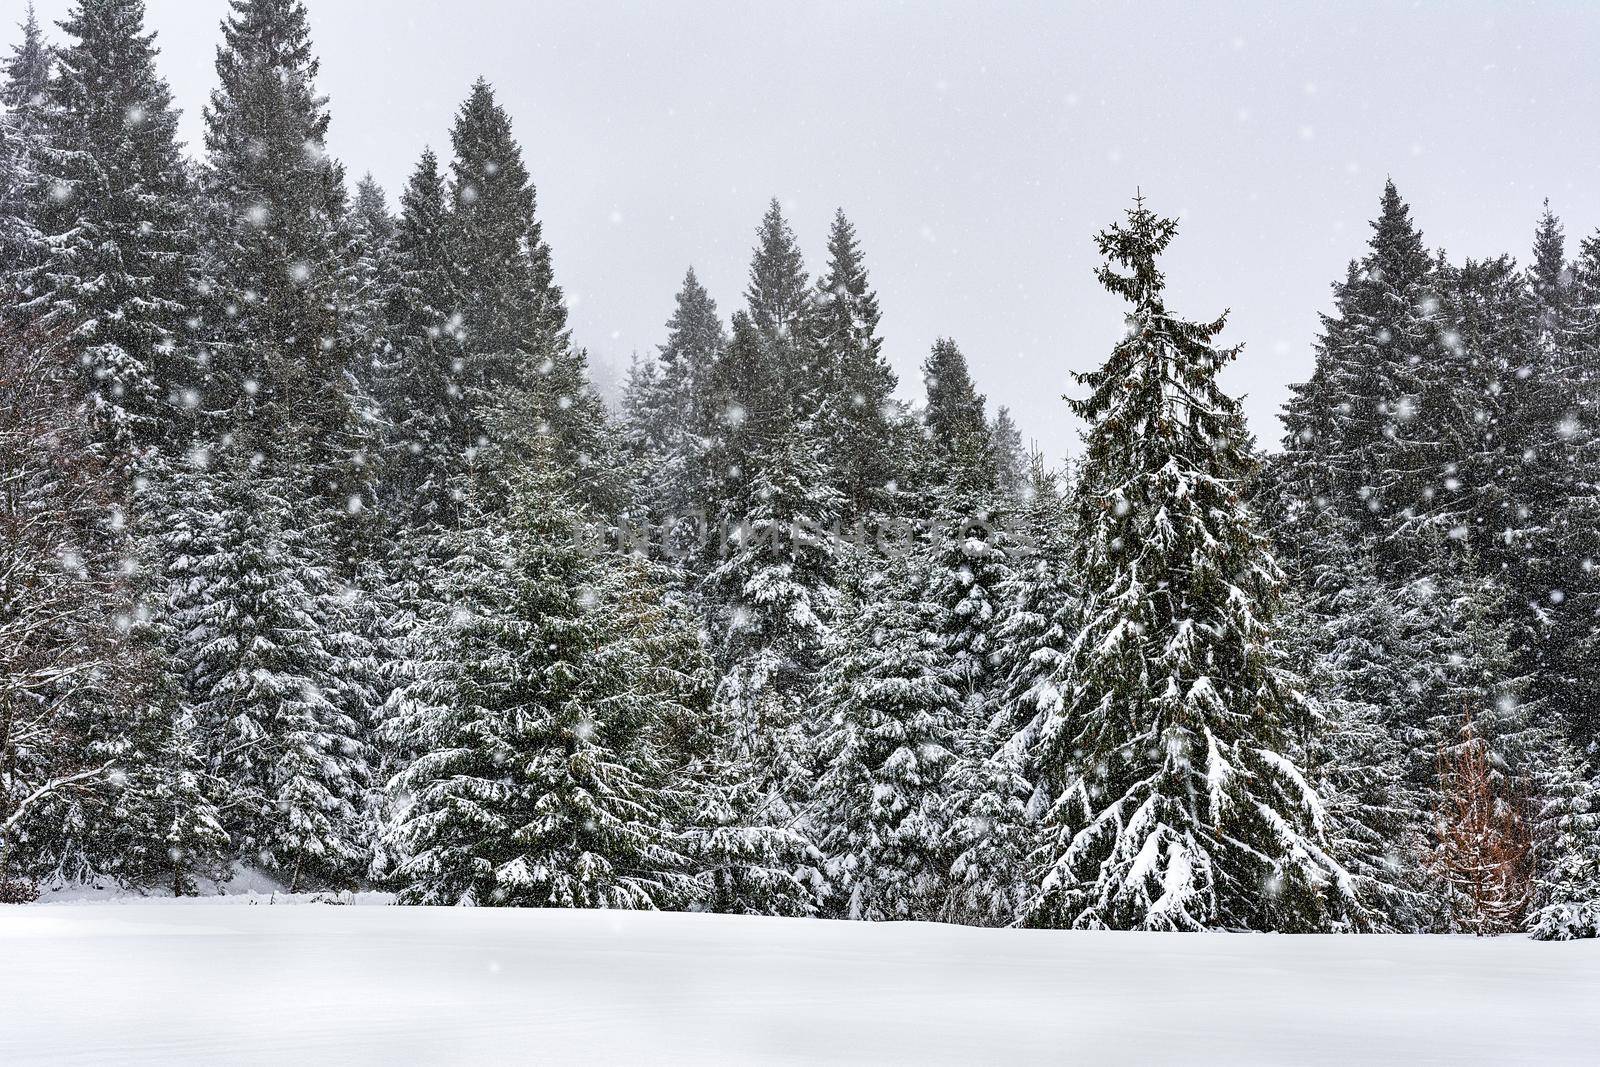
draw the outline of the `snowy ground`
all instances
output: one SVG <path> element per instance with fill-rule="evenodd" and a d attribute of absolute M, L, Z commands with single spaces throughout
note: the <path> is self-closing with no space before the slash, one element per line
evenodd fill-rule
<path fill-rule="evenodd" d="M 1600 1055 L 1600 942 L 1539 944 L 1520 939 L 1095 934 L 981 930 L 917 924 L 861 924 L 698 915 L 284 905 L 248 895 L 218 902 L 103 902 L 0 908 L 0 1063 L 509 1061 L 516 1062 L 946 1062 L 1595 1063 Z"/>

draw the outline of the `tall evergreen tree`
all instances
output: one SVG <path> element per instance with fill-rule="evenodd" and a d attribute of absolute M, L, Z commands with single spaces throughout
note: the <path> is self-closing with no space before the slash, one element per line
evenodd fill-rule
<path fill-rule="evenodd" d="M 1240 492 L 1251 467 L 1238 403 L 1217 388 L 1216 375 L 1238 349 L 1217 350 L 1211 342 L 1224 323 L 1189 324 L 1168 312 L 1156 259 L 1175 235 L 1176 222 L 1158 218 L 1138 200 L 1124 223 L 1101 233 L 1096 241 L 1109 262 L 1097 272 L 1103 285 L 1132 304 L 1127 335 L 1101 369 L 1078 377 L 1091 393 L 1072 407 L 1089 426 L 1080 500 L 1081 545 L 1076 558 L 1085 584 L 1082 630 L 1072 639 L 1071 692 L 1061 712 L 1042 725 L 1036 747 L 1051 799 L 1039 861 L 1039 887 L 1026 918 L 1034 925 L 1147 929 L 1317 929 L 1352 906 L 1347 876 L 1321 847 L 1323 804 L 1287 755 L 1286 730 L 1302 706 L 1276 644 L 1272 613 L 1281 574 Z"/>
<path fill-rule="evenodd" d="M 773 198 L 758 229 L 758 242 L 750 267 L 746 298 L 751 317 L 756 327 L 768 338 L 788 338 L 798 340 L 804 331 L 812 306 L 812 298 L 798 241 L 784 216 L 778 200 Z"/>
<path fill-rule="evenodd" d="M 998 653 L 993 669 L 993 698 L 966 722 L 960 760 L 953 775 L 952 890 L 948 918 L 983 925 L 1008 925 L 1021 917 L 1028 895 L 1029 867 L 1038 812 L 1034 803 L 1036 770 L 1029 762 L 1036 725 L 1060 714 L 1065 696 L 1066 652 L 1076 628 L 1077 588 L 1070 565 L 1073 519 L 1067 496 L 1056 473 L 1047 469 L 1037 452 L 1030 462 L 1029 485 L 1016 529 L 1015 559 L 1007 577 L 1001 615 L 994 625 L 994 642 Z"/>
<path fill-rule="evenodd" d="M 840 648 L 823 675 L 819 699 L 826 721 L 818 741 L 820 773 L 812 817 L 826 862 L 824 898 L 831 913 L 856 920 L 933 919 L 941 915 L 947 894 L 950 810 L 949 781 L 964 712 L 958 681 L 946 658 L 937 606 L 921 600 L 911 574 L 891 574 L 840 632 Z"/>
<path fill-rule="evenodd" d="M 687 272 L 675 300 L 674 312 L 667 322 L 667 340 L 659 347 L 657 359 L 630 394 L 629 434 L 647 464 L 638 493 L 658 521 L 683 520 L 708 508 L 722 479 L 710 476 L 704 462 L 707 448 L 720 429 L 723 412 L 713 410 L 713 375 L 727 344 L 727 335 L 714 302 L 691 268 Z M 677 542 L 694 535 L 686 528 L 665 533 Z"/>
<path fill-rule="evenodd" d="M 480 444 L 481 428 L 464 390 L 467 371 L 462 319 L 457 313 L 444 182 L 435 154 L 425 150 L 401 195 L 401 211 L 393 237 L 394 283 L 385 317 L 393 356 L 383 369 L 376 390 L 385 414 L 384 507 L 400 530 L 414 530 L 452 526 L 464 493 L 463 476 L 473 449 Z"/>
<path fill-rule="evenodd" d="M 944 471 L 939 480 L 948 481 L 951 471 L 959 466 L 973 467 L 976 476 L 985 480 L 993 479 L 992 445 L 984 409 L 986 400 L 976 390 L 964 356 L 953 340 L 942 338 L 936 341 L 923 367 L 927 404 L 924 414 L 924 421 L 933 455 Z"/>
<path fill-rule="evenodd" d="M 312 53 L 306 11 L 300 0 L 233 0 L 216 63 L 219 82 L 205 111 L 208 160 L 204 186 L 213 204 L 206 267 L 220 321 L 210 358 L 206 405 L 224 432 L 244 433 L 274 474 L 291 473 L 341 513 L 353 496 L 368 503 L 370 473 L 359 463 L 367 445 L 348 380 L 354 360 L 345 323 L 352 309 L 350 240 L 343 226 L 346 208 L 342 169 L 325 151 L 329 114 L 315 84 L 319 63 Z"/>
<path fill-rule="evenodd" d="M 1285 414 L 1287 465 L 1299 499 L 1330 510 L 1351 526 L 1353 536 L 1385 543 L 1382 558 L 1399 567 L 1406 553 L 1397 538 L 1408 518 L 1414 515 L 1422 490 L 1437 479 L 1436 454 L 1415 429 L 1430 425 L 1423 411 L 1423 372 L 1438 356 L 1434 265 L 1411 218 L 1392 181 L 1386 185 L 1366 256 L 1350 265 L 1345 280 L 1334 288 L 1335 313 L 1324 317 L 1312 379 L 1297 388 Z"/>
<path fill-rule="evenodd" d="M 896 428 L 897 409 L 892 397 L 897 378 L 882 356 L 882 339 L 877 333 L 880 311 L 876 294 L 871 288 L 855 229 L 841 209 L 835 214 L 827 242 L 828 262 L 812 299 L 811 326 L 816 368 L 824 394 L 818 427 L 832 483 L 844 495 L 848 520 L 894 509 L 894 487 L 902 480 L 903 447 Z"/>
<path fill-rule="evenodd" d="M 620 477 L 607 457 L 617 445 L 608 432 L 603 405 L 588 383 L 586 354 L 571 345 L 564 296 L 555 282 L 550 250 L 537 215 L 535 190 L 507 116 L 486 80 L 479 78 L 459 110 L 451 134 L 454 156 L 450 186 L 450 248 L 458 307 L 470 354 L 462 387 L 480 422 L 474 440 L 488 430 L 484 420 L 500 395 L 512 390 L 523 396 L 554 435 L 558 460 L 574 477 L 586 500 L 608 510 L 619 502 Z"/>
<path fill-rule="evenodd" d="M 512 472 L 508 523 L 478 522 L 454 535 L 449 590 L 457 608 L 437 634 L 442 653 L 431 706 L 424 705 L 410 728 L 421 755 L 397 778 L 396 787 L 411 797 L 398 832 L 407 855 L 399 871 L 404 902 L 577 907 L 658 908 L 690 904 L 699 892 L 674 831 L 679 802 L 653 723 L 661 692 L 651 690 L 652 664 L 641 663 L 619 615 L 619 589 L 574 539 L 573 524 L 582 518 L 545 448 L 533 443 L 531 463 Z"/>
<path fill-rule="evenodd" d="M 80 0 L 61 26 L 68 40 L 57 52 L 57 73 L 49 89 L 50 146 L 44 164 L 54 192 L 42 216 L 51 249 L 42 280 L 49 321 L 68 333 L 82 376 L 88 416 L 109 462 L 123 466 L 176 437 L 170 397 L 194 383 L 193 367 L 186 364 L 195 247 L 191 191 L 176 135 L 178 115 L 166 84 L 156 71 L 154 34 L 145 31 L 143 0 Z"/>
<path fill-rule="evenodd" d="M 297 518 L 291 483 L 229 453 L 198 454 L 177 479 L 172 494 L 178 505 L 167 526 L 170 629 L 182 641 L 175 652 L 206 771 L 221 784 L 224 829 L 233 842 L 233 855 L 281 876 L 289 886 L 345 886 L 360 876 L 365 865 L 362 812 L 371 775 L 366 725 L 350 712 L 365 702 L 352 692 L 351 664 L 341 659 L 341 639 L 350 610 L 313 534 Z"/>
<path fill-rule="evenodd" d="M 1021 433 L 1007 407 L 1000 406 L 990 427 L 990 437 L 993 442 L 997 487 L 1005 500 L 1014 504 L 1021 499 L 1029 485 L 1028 457 L 1023 448 Z"/>
<path fill-rule="evenodd" d="M 388 328 L 388 316 L 399 284 L 393 246 L 397 222 L 389 213 L 386 194 L 369 172 L 357 184 L 345 224 L 352 242 L 351 289 L 351 314 L 345 329 L 351 334 L 352 361 L 351 370 L 365 398 L 375 395 L 377 381 L 394 361 L 393 341 Z"/>
<path fill-rule="evenodd" d="M 810 788 L 807 756 L 818 725 L 808 703 L 813 679 L 833 645 L 840 605 L 836 584 L 837 546 L 826 534 L 838 514 L 839 497 L 823 484 L 820 467 L 802 434 L 777 444 L 778 455 L 747 484 L 736 522 L 728 528 L 727 554 L 710 573 L 706 584 L 713 604 L 712 622 L 724 672 L 719 698 L 725 703 L 747 767 L 760 779 L 765 818 L 786 826 L 799 817 Z"/>
<path fill-rule="evenodd" d="M 129 719 L 121 711 L 140 700 L 138 659 L 123 636 L 133 610 L 126 572 L 127 540 L 105 466 L 79 417 L 72 365 L 61 345 L 49 343 L 42 332 L 0 328 L 0 474 L 0 890 L 15 896 L 36 880 L 81 881 L 112 869 L 94 831 L 106 825 L 101 816 L 115 803 L 114 779 L 124 766 L 119 734 Z"/>
<path fill-rule="evenodd" d="M 0 83 L 0 294 L 8 321 L 19 326 L 40 313 L 33 303 L 36 296 L 37 270 L 45 254 L 39 227 L 41 210 L 48 201 L 48 186 L 40 174 L 40 156 L 46 140 L 45 121 L 51 58 L 31 2 L 21 25 L 22 38 L 0 63 L 5 78 Z"/>

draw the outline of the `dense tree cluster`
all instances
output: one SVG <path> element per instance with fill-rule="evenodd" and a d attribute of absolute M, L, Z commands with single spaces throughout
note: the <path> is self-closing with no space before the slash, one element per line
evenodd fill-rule
<path fill-rule="evenodd" d="M 1221 320 L 1193 322 L 1169 308 L 1159 259 L 1178 229 L 1140 201 L 1098 237 L 1101 285 L 1127 304 L 1127 329 L 1098 369 L 1075 375 L 1085 449 L 1069 472 L 1050 469 L 1002 406 L 991 413 L 955 340 L 932 342 L 919 405 L 899 400 L 860 234 L 839 211 L 816 278 L 778 201 L 760 218 L 743 302 L 727 316 L 690 268 L 653 357 L 635 362 L 619 412 L 606 409 L 573 336 L 529 169 L 491 84 L 473 83 L 449 133 L 449 159 L 424 151 L 392 210 L 370 176 L 353 185 L 326 149 L 330 117 L 301 0 L 231 0 L 199 160 L 185 158 L 141 0 L 77 0 L 53 47 L 32 17 L 4 68 L 0 146 L 0 898 L 82 881 L 186 895 L 253 870 L 300 892 L 376 885 L 414 903 L 649 908 L 1084 928 L 1600 932 L 1600 691 L 1589 665 L 1600 630 L 1600 235 L 1570 259 L 1555 215 L 1540 219 L 1528 268 L 1506 257 L 1455 264 L 1428 249 L 1391 183 L 1367 249 L 1336 286 L 1311 375 L 1288 404 L 1283 452 L 1257 456 L 1237 402 L 1219 388 Z"/>

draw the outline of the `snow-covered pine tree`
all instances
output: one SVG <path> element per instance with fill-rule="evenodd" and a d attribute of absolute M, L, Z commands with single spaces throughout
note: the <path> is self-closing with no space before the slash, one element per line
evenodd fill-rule
<path fill-rule="evenodd" d="M 1325 803 L 1329 851 L 1348 873 L 1364 910 L 1354 923 L 1360 929 L 1414 932 L 1428 928 L 1436 916 L 1426 866 L 1431 785 L 1417 777 L 1420 766 L 1413 746 L 1428 747 L 1414 724 L 1427 716 L 1418 708 L 1438 652 L 1423 636 L 1440 623 L 1434 585 L 1415 583 L 1398 589 L 1379 578 L 1374 564 L 1363 551 L 1331 538 L 1317 542 L 1317 552 L 1290 555 L 1295 572 L 1280 618 L 1285 647 L 1308 695 L 1308 714 L 1293 732 L 1293 755 Z"/>
<path fill-rule="evenodd" d="M 966 715 L 958 678 L 947 657 L 940 605 L 924 600 L 915 573 L 904 563 L 877 582 L 853 618 L 841 626 L 838 649 L 822 675 L 818 699 L 823 724 L 817 742 L 819 774 L 810 816 L 824 858 L 824 910 L 840 917 L 869 920 L 936 919 L 945 909 L 949 864 L 949 777 L 956 758 L 956 743 Z"/>
<path fill-rule="evenodd" d="M 172 495 L 178 509 L 167 523 L 170 630 L 179 644 L 172 656 L 181 670 L 196 743 L 205 756 L 205 770 L 221 784 L 219 803 L 235 858 L 262 866 L 296 887 L 349 885 L 365 867 L 364 808 L 371 775 L 366 726 L 350 712 L 363 701 L 351 693 L 350 664 L 337 656 L 352 612 L 303 513 L 308 504 L 294 501 L 292 484 L 237 448 L 214 452 L 196 448 L 190 466 L 174 476 Z"/>
<path fill-rule="evenodd" d="M 367 444 L 348 382 L 354 359 L 343 319 L 353 307 L 351 246 L 343 224 L 346 208 L 342 168 L 325 151 L 329 114 L 315 84 L 319 63 L 312 53 L 306 10 L 300 0 L 233 0 L 216 63 L 219 82 L 205 111 L 208 158 L 204 185 L 213 206 L 208 218 L 207 281 L 220 314 L 209 364 L 206 409 L 219 415 L 222 431 L 256 427 L 251 435 L 271 476 L 293 475 L 341 514 L 352 499 L 367 500 L 370 474 L 360 462 Z"/>
<path fill-rule="evenodd" d="M 550 251 L 537 216 L 535 191 L 508 117 L 487 81 L 479 78 L 458 111 L 451 133 L 454 156 L 449 192 L 449 245 L 459 311 L 469 353 L 462 386 L 480 425 L 470 439 L 481 437 L 500 397 L 511 391 L 525 396 L 554 435 L 558 462 L 573 475 L 585 501 L 610 512 L 619 504 L 624 487 L 622 472 L 608 458 L 618 445 L 609 430 L 604 407 L 588 381 L 586 354 L 571 344 L 564 298 L 554 278 Z"/>
<path fill-rule="evenodd" d="M 661 532 L 676 551 L 691 555 L 704 548 L 695 515 L 705 518 L 708 500 L 714 500 L 723 480 L 707 471 L 704 457 L 720 425 L 722 411 L 713 411 L 713 372 L 727 345 L 727 336 L 714 301 L 690 268 L 676 296 L 674 311 L 667 323 L 667 339 L 659 348 L 655 362 L 644 366 L 637 386 L 629 392 L 628 435 L 645 466 L 635 493 L 654 522 L 670 524 Z"/>
<path fill-rule="evenodd" d="M 924 423 L 934 457 L 948 473 L 959 461 L 967 463 L 982 459 L 982 477 L 992 477 L 992 447 L 985 410 L 985 398 L 976 391 L 964 355 L 952 339 L 939 338 L 922 367 L 927 400 L 924 416 Z"/>
<path fill-rule="evenodd" d="M 734 525 L 729 528 L 726 554 L 707 577 L 713 636 L 723 674 L 717 698 L 724 702 L 747 769 L 761 782 L 764 820 L 777 825 L 790 825 L 799 818 L 809 789 L 808 753 L 818 723 L 808 702 L 813 682 L 835 641 L 834 629 L 840 608 L 836 584 L 837 546 L 828 534 L 842 501 L 825 483 L 812 440 L 796 431 L 773 442 L 775 453 L 744 489 Z"/>
<path fill-rule="evenodd" d="M 352 334 L 350 343 L 353 351 L 351 370 L 362 396 L 376 399 L 377 383 L 395 360 L 388 320 L 399 282 L 394 255 L 396 220 L 389 213 L 386 194 L 369 172 L 358 181 L 344 224 L 352 243 L 351 282 L 351 311 L 345 328 Z"/>
<path fill-rule="evenodd" d="M 1073 519 L 1068 496 L 1057 473 L 1047 468 L 1037 451 L 1030 459 L 1027 488 L 1015 528 L 1020 533 L 994 639 L 999 656 L 995 671 L 996 685 L 987 720 L 969 722 L 951 785 L 956 817 L 952 826 L 952 891 L 946 915 L 953 920 L 981 925 L 1007 925 L 1021 917 L 1029 892 L 1029 867 L 1037 813 L 1033 808 L 1035 770 L 1028 763 L 1036 725 L 1061 712 L 1066 680 L 1066 651 L 1076 630 L 1076 587 L 1070 565 Z"/>
<path fill-rule="evenodd" d="M 779 200 L 772 198 L 757 231 L 757 245 L 752 258 L 746 294 L 748 309 L 755 326 L 767 340 L 787 339 L 797 345 L 801 343 L 812 307 L 812 295 L 805 271 L 803 256 L 794 233 L 785 218 Z M 788 374 L 801 381 L 802 368 L 789 367 Z"/>
<path fill-rule="evenodd" d="M 840 601 L 838 547 L 831 535 L 845 503 L 829 482 L 816 422 L 820 395 L 800 364 L 814 354 L 806 332 L 812 294 L 794 238 L 775 200 L 762 220 L 750 271 L 749 312 L 735 314 L 731 339 L 711 370 L 707 409 L 716 418 L 701 463 L 720 484 L 709 504 L 715 529 L 712 564 L 703 585 L 723 677 L 718 696 L 737 736 L 740 754 L 757 785 L 763 823 L 788 827 L 799 818 L 809 789 L 806 760 L 816 725 L 805 704 L 830 643 Z"/>
<path fill-rule="evenodd" d="M 1511 646 L 1520 673 L 1529 677 L 1530 698 L 1574 726 L 1600 695 L 1585 666 L 1584 638 L 1594 626 L 1600 579 L 1583 561 L 1600 558 L 1599 512 L 1583 471 L 1592 440 L 1572 402 L 1562 323 L 1565 319 L 1559 223 L 1547 212 L 1537 234 L 1534 265 L 1526 276 L 1506 257 L 1441 271 L 1447 352 L 1439 367 L 1455 399 L 1432 434 L 1445 448 L 1438 458 L 1438 484 L 1424 491 L 1439 526 L 1471 549 L 1479 570 L 1504 589 Z"/>
<path fill-rule="evenodd" d="M 1107 264 L 1097 271 L 1103 286 L 1129 301 L 1128 332 L 1101 370 L 1077 376 L 1091 393 L 1072 407 L 1089 426 L 1079 499 L 1081 545 L 1075 559 L 1085 585 L 1081 629 L 1072 642 L 1072 687 L 1060 713 L 1043 723 L 1035 749 L 1050 799 L 1038 868 L 1040 881 L 1026 917 L 1030 925 L 1136 929 L 1318 930 L 1356 906 L 1347 876 L 1324 850 L 1322 801 L 1288 755 L 1288 728 L 1303 706 L 1277 645 L 1273 616 L 1281 575 L 1242 495 L 1251 467 L 1238 403 L 1219 390 L 1215 375 L 1238 352 L 1211 344 L 1224 322 L 1188 323 L 1167 311 L 1157 259 L 1176 233 L 1176 221 L 1158 218 L 1138 198 L 1126 219 L 1096 237 Z"/>
<path fill-rule="evenodd" d="M 1421 490 L 1432 481 L 1429 460 L 1411 445 L 1410 436 L 1420 417 L 1420 369 L 1438 354 L 1434 265 L 1392 181 L 1386 184 L 1367 254 L 1350 264 L 1345 280 L 1334 287 L 1335 314 L 1323 316 L 1314 375 L 1297 388 L 1285 413 L 1288 453 L 1284 459 L 1301 500 L 1332 510 L 1348 521 L 1357 537 L 1385 543 L 1379 558 L 1399 567 L 1406 550 L 1392 542 L 1399 526 L 1415 509 Z"/>
<path fill-rule="evenodd" d="M 434 701 L 419 703 L 408 730 L 420 756 L 397 777 L 394 787 L 405 797 L 398 834 L 406 856 L 399 869 L 403 901 L 412 903 L 637 908 L 678 907 L 693 901 L 699 888 L 680 849 L 674 821 L 682 802 L 656 731 L 663 684 L 661 665 L 636 644 L 638 620 L 608 559 L 591 557 L 574 535 L 584 518 L 547 446 L 536 438 L 519 451 L 530 458 L 489 482 L 497 495 L 507 485 L 506 522 L 470 522 L 446 538 L 454 550 L 445 586 L 456 608 L 435 633 L 441 652 L 432 681 Z"/>
<path fill-rule="evenodd" d="M 178 117 L 169 89 L 156 70 L 155 34 L 145 31 L 143 0 L 79 0 L 61 26 L 67 40 L 56 51 L 56 75 L 49 86 L 49 145 L 41 165 L 52 189 L 41 216 L 50 251 L 40 282 L 45 320 L 65 332 L 80 369 L 89 422 L 111 466 L 128 471 L 154 448 L 170 444 L 177 434 L 170 396 L 194 383 L 194 368 L 186 363 L 195 248 L 190 184 L 176 135 Z"/>
<path fill-rule="evenodd" d="M 832 485 L 845 497 L 844 521 L 851 522 L 897 510 L 895 489 L 903 481 L 904 443 L 899 428 L 899 410 L 892 396 L 898 379 L 882 355 L 882 339 L 877 333 L 880 311 L 876 294 L 871 288 L 855 228 L 841 209 L 834 216 L 827 243 L 828 262 L 817 281 L 810 314 L 810 343 L 815 349 L 815 365 L 824 394 L 818 414 L 818 430 Z"/>
<path fill-rule="evenodd" d="M 30 1 L 22 24 L 22 38 L 0 62 L 5 77 L 0 83 L 0 302 L 8 322 L 18 327 L 39 315 L 33 302 L 36 296 L 37 270 L 46 252 L 39 229 L 41 208 L 48 202 L 48 187 L 39 174 L 39 156 L 45 142 L 46 93 L 50 71 L 50 54 Z"/>
<path fill-rule="evenodd" d="M 23 21 L 17 25 L 22 32 L 20 40 L 12 47 L 11 55 L 0 62 L 6 76 L 0 91 L 0 103 L 8 112 L 22 116 L 26 122 L 41 122 L 48 105 L 47 96 L 52 60 L 51 49 L 44 37 L 33 2 L 28 0 Z"/>
<path fill-rule="evenodd" d="M 393 358 L 383 369 L 376 390 L 385 415 L 386 431 L 382 489 L 383 508 L 397 529 L 407 534 L 452 525 L 464 492 L 463 478 L 471 455 L 483 438 L 480 419 L 465 394 L 466 350 L 462 340 L 462 321 L 457 311 L 444 181 L 435 155 L 429 150 L 423 152 L 400 198 L 401 212 L 393 235 L 394 283 L 386 316 Z"/>
<path fill-rule="evenodd" d="M 997 487 L 1005 500 L 1012 505 L 1019 503 L 1029 487 L 1029 458 L 1023 447 L 1021 434 L 1007 406 L 999 406 L 990 428 L 990 436 L 993 443 Z"/>
<path fill-rule="evenodd" d="M 25 322 L 35 313 L 25 305 L 31 296 L 32 270 L 44 255 L 42 240 L 29 205 L 38 183 L 31 148 L 25 140 L 15 115 L 0 108 L 0 303 L 14 325 Z"/>

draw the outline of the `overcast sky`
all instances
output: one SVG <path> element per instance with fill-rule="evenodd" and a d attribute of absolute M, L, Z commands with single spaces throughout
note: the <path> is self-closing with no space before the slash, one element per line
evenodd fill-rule
<path fill-rule="evenodd" d="M 1385 175 L 1393 175 L 1430 243 L 1457 258 L 1509 251 L 1524 259 L 1544 196 L 1566 221 L 1570 247 L 1600 224 L 1600 3 L 1142 3 L 1123 6 L 1057 3 L 547 3 L 530 0 L 308 0 L 325 93 L 332 98 L 331 146 L 354 177 L 369 169 L 394 197 L 424 144 L 447 154 L 450 118 L 476 75 L 491 79 L 523 145 L 579 343 L 613 367 L 658 344 L 683 269 L 693 263 L 727 315 L 740 303 L 754 229 L 769 197 L 783 201 L 816 273 L 830 216 L 841 205 L 856 223 L 882 304 L 885 345 L 908 397 L 920 394 L 919 362 L 938 335 L 957 339 L 991 403 L 1011 406 L 1025 434 L 1057 458 L 1077 445 L 1062 402 L 1070 371 L 1099 363 L 1120 331 L 1121 306 L 1094 282 L 1092 233 L 1118 217 L 1137 188 L 1183 225 L 1166 263 L 1175 310 L 1200 319 L 1233 308 L 1227 339 L 1247 343 L 1226 384 L 1247 396 L 1252 430 L 1274 445 L 1287 384 L 1307 376 L 1318 315 L 1349 258 L 1360 253 Z M 225 0 L 148 0 L 190 146 L 196 146 Z M 41 20 L 62 18 L 70 0 L 39 0 Z"/>

